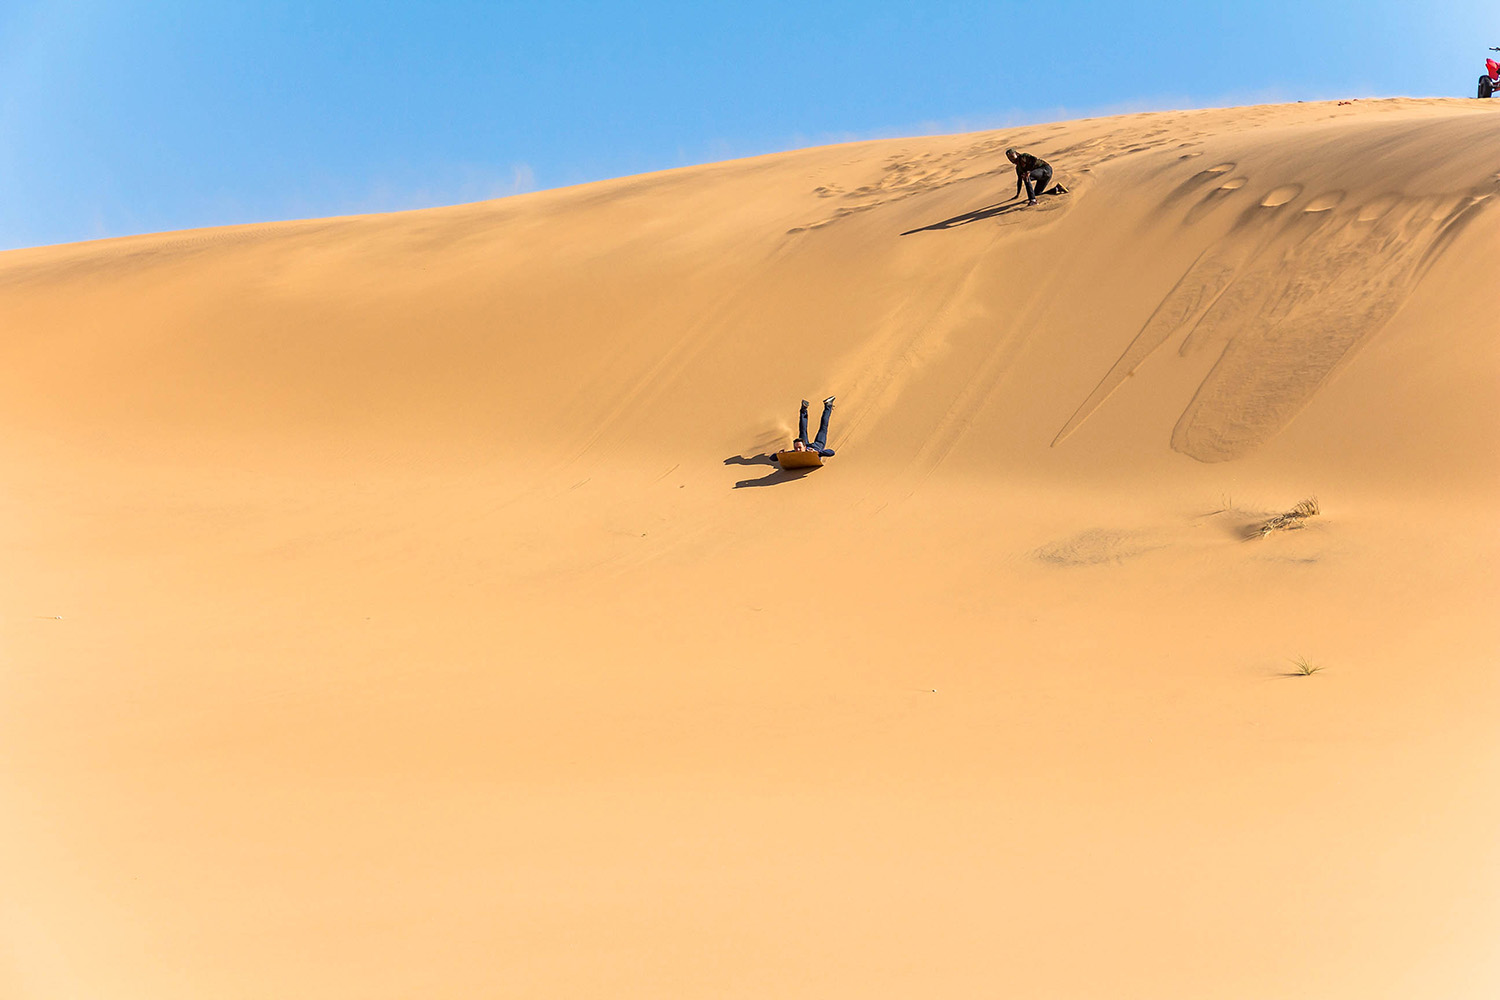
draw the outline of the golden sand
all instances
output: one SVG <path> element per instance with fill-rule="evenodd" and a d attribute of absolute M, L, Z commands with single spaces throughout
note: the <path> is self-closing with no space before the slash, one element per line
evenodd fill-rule
<path fill-rule="evenodd" d="M 1485 102 L 1400 100 L 1164 113 L 812 149 L 444 209 L 148 236 L 0 254 L 0 652 L 0 997 L 37 998 L 946 997 L 1484 999 L 1500 995 L 1500 635 L 1494 627 L 1500 547 L 1500 295 L 1500 114 Z M 766 459 L 794 435 L 797 401 L 836 394 L 832 460 L 809 474 L 782 473 Z M 1045 156 L 1071 193 L 1017 209 L 1009 145 Z M 1269 518 L 1316 494 L 1320 516 L 1247 542 Z"/>

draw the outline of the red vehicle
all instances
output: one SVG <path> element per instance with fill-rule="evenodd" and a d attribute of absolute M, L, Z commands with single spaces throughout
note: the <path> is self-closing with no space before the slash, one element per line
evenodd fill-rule
<path fill-rule="evenodd" d="M 1486 58 L 1487 74 L 1479 77 L 1478 86 L 1478 97 L 1482 99 L 1488 98 L 1500 88 L 1500 64 L 1493 58 Z M 1489 51 L 1500 52 L 1500 47 L 1491 47 Z"/>

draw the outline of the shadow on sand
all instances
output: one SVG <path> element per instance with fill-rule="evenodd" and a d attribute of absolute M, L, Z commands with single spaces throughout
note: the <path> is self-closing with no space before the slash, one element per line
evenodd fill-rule
<path fill-rule="evenodd" d="M 910 235 L 918 232 L 944 230 L 1012 213 L 1029 207 L 1024 199 L 1013 198 L 1009 201 L 993 205 L 922 227 L 901 233 L 901 236 Z"/>
<path fill-rule="evenodd" d="M 816 470 L 815 468 L 788 470 L 781 469 L 774 454 L 761 454 L 752 456 L 731 456 L 723 461 L 723 465 L 758 466 L 771 466 L 772 472 L 758 479 L 746 479 L 735 482 L 734 489 L 771 486 L 804 478 L 807 474 Z"/>

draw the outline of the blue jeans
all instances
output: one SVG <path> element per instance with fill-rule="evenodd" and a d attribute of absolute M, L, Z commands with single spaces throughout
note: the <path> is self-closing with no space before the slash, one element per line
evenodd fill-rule
<path fill-rule="evenodd" d="M 810 449 L 825 457 L 833 456 L 835 451 L 826 447 L 830 419 L 833 408 L 832 404 L 825 404 L 816 438 L 808 442 L 808 410 L 804 406 L 800 411 L 799 434 L 798 440 L 808 445 Z"/>
<path fill-rule="evenodd" d="M 1052 171 L 1050 167 L 1040 167 L 1031 171 L 1023 177 L 1028 200 L 1033 200 L 1039 195 L 1043 193 L 1052 178 Z M 1034 187 L 1032 181 L 1036 182 Z"/>

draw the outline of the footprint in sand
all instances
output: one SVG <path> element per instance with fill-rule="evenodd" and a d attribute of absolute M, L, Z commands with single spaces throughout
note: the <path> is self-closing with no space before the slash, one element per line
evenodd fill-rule
<path fill-rule="evenodd" d="M 1316 213 L 1323 212 L 1333 209 L 1343 201 L 1345 194 L 1341 191 L 1331 191 L 1318 196 L 1312 199 L 1303 211 L 1307 213 Z"/>
<path fill-rule="evenodd" d="M 1265 195 L 1261 202 L 1261 206 L 1270 208 L 1284 205 L 1296 198 L 1302 192 L 1302 186 L 1298 184 L 1290 184 L 1277 187 Z"/>
<path fill-rule="evenodd" d="M 1432 207 L 1429 213 L 1429 217 L 1434 223 L 1446 218 L 1459 208 L 1466 202 L 1474 199 L 1460 195 L 1450 195 L 1433 203 Z"/>
<path fill-rule="evenodd" d="M 1345 191 L 1325 191 L 1309 201 L 1305 212 L 1285 213 L 1249 208 L 1232 237 L 1206 249 L 1160 303 L 1135 338 L 1053 440 L 1060 444 L 1155 352 L 1177 337 L 1182 358 L 1211 352 L 1216 359 L 1173 428 L 1171 448 L 1204 463 L 1226 461 L 1253 451 L 1288 424 L 1346 359 L 1396 314 L 1429 267 L 1485 209 L 1489 191 L 1473 189 L 1436 195 L 1376 198 L 1367 204 L 1345 206 Z M 1300 197 L 1304 187 L 1290 183 L 1265 195 L 1258 205 L 1274 209 Z M 1376 256 L 1383 262 L 1380 269 L 1349 268 L 1348 260 Z"/>
<path fill-rule="evenodd" d="M 1245 186 L 1249 179 L 1243 175 L 1226 179 L 1221 185 L 1208 191 L 1206 195 L 1190 210 L 1185 218 L 1185 223 L 1190 225 L 1196 222 L 1217 207 L 1226 197 Z"/>
<path fill-rule="evenodd" d="M 1167 197 L 1163 203 L 1163 207 L 1169 206 L 1197 190 L 1209 182 L 1220 179 L 1222 175 L 1234 169 L 1237 164 L 1231 163 L 1221 163 L 1199 171 L 1179 184 Z"/>
<path fill-rule="evenodd" d="M 1362 223 L 1373 222 L 1381 218 L 1397 205 L 1400 199 L 1393 193 L 1379 196 L 1360 207 L 1355 220 Z"/>

